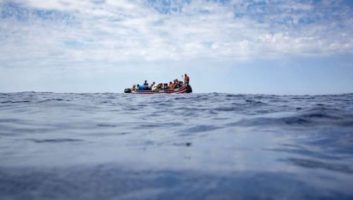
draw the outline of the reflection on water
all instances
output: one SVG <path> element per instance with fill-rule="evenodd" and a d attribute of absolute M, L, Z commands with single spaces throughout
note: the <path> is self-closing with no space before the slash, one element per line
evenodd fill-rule
<path fill-rule="evenodd" d="M 0 94 L 0 194 L 6 199 L 143 199 L 235 199 L 240 198 L 303 199 L 327 198 L 344 199 L 352 199 L 353 169 L 353 95 L 295 96 L 211 94 L 164 95 L 130 95 L 106 93 L 102 94 L 66 94 L 26 92 L 22 93 Z"/>

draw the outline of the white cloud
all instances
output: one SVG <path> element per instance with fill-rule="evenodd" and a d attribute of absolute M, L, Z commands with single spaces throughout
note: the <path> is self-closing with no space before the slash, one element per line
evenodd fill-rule
<path fill-rule="evenodd" d="M 262 57 L 279 57 L 285 55 L 324 55 L 342 53 L 353 53 L 353 42 L 351 38 L 353 29 L 352 10 L 348 7 L 335 1 L 326 1 L 322 3 L 305 3 L 297 1 L 255 1 L 235 0 L 222 3 L 215 1 L 172 1 L 170 5 L 157 1 L 150 3 L 140 0 L 119 0 L 93 1 L 83 0 L 79 1 L 59 0 L 44 1 L 40 0 L 26 0 L 24 1 L 3 1 L 0 5 L 2 16 L 0 20 L 0 62 L 9 64 L 18 63 L 22 64 L 39 63 L 46 64 L 54 63 L 99 61 L 104 62 L 178 60 L 200 59 L 205 58 L 221 59 L 225 58 L 240 59 L 248 59 Z"/>

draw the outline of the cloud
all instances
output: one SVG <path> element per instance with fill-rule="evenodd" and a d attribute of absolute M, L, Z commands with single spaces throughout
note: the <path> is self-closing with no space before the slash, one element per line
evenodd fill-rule
<path fill-rule="evenodd" d="M 238 0 L 178 0 L 174 1 L 158 0 L 122 0 L 118 1 L 110 0 L 85 0 L 79 1 L 59 0 L 43 1 L 39 0 L 9 1 L 0 2 L 0 62 L 4 65 L 57 65 L 78 62 L 82 63 L 97 62 L 163 61 L 199 59 L 230 59 L 239 60 L 257 58 L 274 58 L 291 55 L 319 56 L 343 53 L 353 53 L 353 16 L 352 8 L 343 1 L 315 1 L 293 0 L 288 1 L 272 0 L 256 0 L 252 1 Z"/>

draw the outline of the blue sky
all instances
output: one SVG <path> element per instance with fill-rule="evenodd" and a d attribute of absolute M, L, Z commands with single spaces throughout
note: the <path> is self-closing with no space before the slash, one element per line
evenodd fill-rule
<path fill-rule="evenodd" d="M 124 88 L 144 80 L 167 82 L 186 73 L 190 74 L 192 86 L 195 92 L 262 93 L 267 94 L 317 94 L 353 92 L 353 1 L 347 0 L 177 0 L 79 0 L 75 1 L 67 0 L 0 0 L 0 92 L 33 91 L 76 92 L 122 92 Z"/>

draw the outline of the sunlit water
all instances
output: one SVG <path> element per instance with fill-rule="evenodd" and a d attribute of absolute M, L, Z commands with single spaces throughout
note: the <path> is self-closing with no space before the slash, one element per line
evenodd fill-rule
<path fill-rule="evenodd" d="M 246 199 L 250 198 L 281 199 L 320 199 L 324 198 L 353 199 L 353 94 L 339 95 L 308 96 L 235 95 L 214 93 L 206 94 L 151 95 L 131 95 L 109 93 L 99 94 L 25 93 L 0 94 L 0 199 Z"/>

